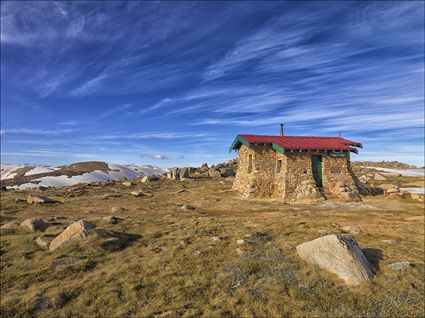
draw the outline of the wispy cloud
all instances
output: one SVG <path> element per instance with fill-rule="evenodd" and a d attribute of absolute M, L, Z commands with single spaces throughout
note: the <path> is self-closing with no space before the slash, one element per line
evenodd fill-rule
<path fill-rule="evenodd" d="M 171 159 L 167 156 L 162 154 L 146 154 L 146 153 L 139 156 L 142 158 L 147 158 L 155 160 L 166 160 Z"/>
<path fill-rule="evenodd" d="M 66 153 L 71 149 L 77 153 L 97 153 L 99 159 L 124 157 L 128 161 L 140 160 L 140 153 L 161 154 L 170 159 L 162 161 L 171 165 L 184 155 L 187 161 L 225 159 L 228 144 L 237 133 L 276 133 L 280 122 L 285 123 L 286 133 L 304 135 L 335 135 L 339 132 L 370 145 L 361 152 L 367 155 L 385 153 L 388 146 L 387 139 L 400 148 L 406 145 L 417 153 L 423 143 L 424 91 L 424 5 L 418 2 L 342 2 L 327 6 L 311 2 L 300 3 L 272 2 L 263 3 L 260 11 L 256 2 L 211 2 L 200 4 L 196 2 L 94 2 L 88 5 L 70 1 L 42 1 L 36 2 L 2 1 L 1 6 L 1 44 L 2 125 L 8 138 L 2 138 L 2 151 L 16 153 L 28 150 L 50 150 Z M 154 158 L 144 158 L 151 163 Z"/>
<path fill-rule="evenodd" d="M 54 130 L 42 129 L 22 128 L 10 128 L 12 129 L 7 129 L 7 133 L 10 134 L 19 134 L 40 135 L 45 135 L 49 136 L 73 133 L 77 131 L 76 129 L 60 129 Z"/>

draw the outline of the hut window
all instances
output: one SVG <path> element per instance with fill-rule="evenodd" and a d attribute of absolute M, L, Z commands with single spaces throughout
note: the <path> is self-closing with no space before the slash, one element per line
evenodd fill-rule
<path fill-rule="evenodd" d="M 281 172 L 282 164 L 282 160 L 278 160 L 277 163 L 276 169 L 276 173 L 280 173 Z"/>
<path fill-rule="evenodd" d="M 252 164 L 253 166 L 252 159 L 252 154 L 249 155 L 248 166 L 248 173 L 251 173 L 252 171 Z"/>

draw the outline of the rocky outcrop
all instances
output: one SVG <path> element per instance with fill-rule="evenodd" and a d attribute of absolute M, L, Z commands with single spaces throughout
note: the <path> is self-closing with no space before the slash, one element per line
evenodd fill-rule
<path fill-rule="evenodd" d="M 94 225 L 93 225 L 87 221 L 83 220 L 79 220 L 66 228 L 62 233 L 52 240 L 49 246 L 49 250 L 53 251 L 64 245 L 65 245 L 71 242 L 85 238 L 89 236 L 89 230 L 94 228 Z"/>
<path fill-rule="evenodd" d="M 35 243 L 39 246 L 43 248 L 48 249 L 50 244 L 53 239 L 53 237 L 45 236 L 47 237 L 37 237 L 39 238 L 35 239 Z"/>
<path fill-rule="evenodd" d="M 26 200 L 28 204 L 37 204 L 54 203 L 58 201 L 42 196 L 34 195 L 33 195 L 28 195 Z"/>
<path fill-rule="evenodd" d="M 18 223 L 20 222 L 15 221 L 11 221 L 9 222 L 8 222 L 4 224 L 0 227 L 2 229 L 13 229 L 18 228 L 20 224 Z"/>
<path fill-rule="evenodd" d="M 335 274 L 340 278 L 348 285 L 358 285 L 362 283 L 369 282 L 373 277 L 371 266 L 354 238 L 349 235 L 338 235 L 332 234 L 298 245 L 296 248 L 298 254 L 304 261 L 318 266 L 323 269 Z"/>
<path fill-rule="evenodd" d="M 158 176 L 145 176 L 141 178 L 140 182 L 145 183 L 157 181 L 160 179 Z"/>
<path fill-rule="evenodd" d="M 221 173 L 219 169 L 214 168 L 210 168 L 208 171 L 208 176 L 212 178 L 221 178 Z"/>
<path fill-rule="evenodd" d="M 387 180 L 384 176 L 378 173 L 375 173 L 374 175 L 374 179 L 378 181 L 383 181 Z"/>
<path fill-rule="evenodd" d="M 40 231 L 44 231 L 47 227 L 47 225 L 43 219 L 39 218 L 29 218 L 22 222 L 20 226 L 25 228 L 28 229 L 33 232 Z"/>

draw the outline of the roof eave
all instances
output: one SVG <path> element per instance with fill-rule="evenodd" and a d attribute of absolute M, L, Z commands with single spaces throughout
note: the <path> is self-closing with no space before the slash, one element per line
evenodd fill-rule
<path fill-rule="evenodd" d="M 233 150 L 235 150 L 239 148 L 239 147 L 238 143 L 243 144 L 248 147 L 250 147 L 250 143 L 245 139 L 239 135 L 235 137 L 235 139 L 231 145 L 229 149 L 229 153 Z"/>

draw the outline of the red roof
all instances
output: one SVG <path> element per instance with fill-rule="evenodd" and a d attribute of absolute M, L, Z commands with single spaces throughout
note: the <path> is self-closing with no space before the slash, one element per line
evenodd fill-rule
<path fill-rule="evenodd" d="M 242 134 L 237 136 L 230 149 L 238 149 L 242 143 L 247 144 L 263 143 L 270 144 L 274 144 L 285 150 L 347 150 L 356 152 L 357 151 L 354 147 L 362 147 L 361 143 L 343 138 L 339 137 L 324 137 L 302 136 L 270 136 L 254 135 Z"/>

